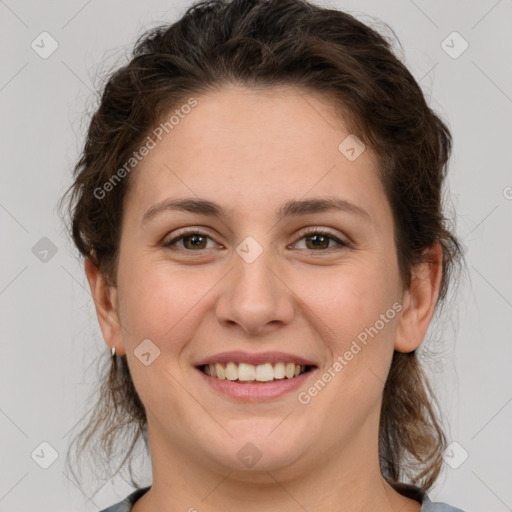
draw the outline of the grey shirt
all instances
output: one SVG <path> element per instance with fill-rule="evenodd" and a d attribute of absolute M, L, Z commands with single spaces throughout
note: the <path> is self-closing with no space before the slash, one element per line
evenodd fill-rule
<path fill-rule="evenodd" d="M 403 494 L 408 496 L 421 502 L 422 504 L 420 512 L 465 512 L 460 509 L 441 502 L 433 502 L 429 499 L 428 495 L 416 487 L 412 486 L 403 485 Z M 120 502 L 109 507 L 99 512 L 131 512 L 132 508 L 136 501 L 146 493 L 150 488 L 150 486 L 144 488 L 138 489 L 133 492 Z"/>

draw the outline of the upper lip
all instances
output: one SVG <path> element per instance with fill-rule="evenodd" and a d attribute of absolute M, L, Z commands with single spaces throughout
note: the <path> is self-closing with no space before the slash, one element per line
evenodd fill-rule
<path fill-rule="evenodd" d="M 196 366 L 201 366 L 209 364 L 234 362 L 237 363 L 247 363 L 255 366 L 267 363 L 275 364 L 279 362 L 288 363 L 293 363 L 308 366 L 316 366 L 314 362 L 300 356 L 283 352 L 272 352 L 252 353 L 240 351 L 230 351 L 216 354 L 205 358 L 198 362 Z"/>

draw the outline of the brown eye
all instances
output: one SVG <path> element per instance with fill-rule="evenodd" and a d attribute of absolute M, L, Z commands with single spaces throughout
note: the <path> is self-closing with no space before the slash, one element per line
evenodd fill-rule
<path fill-rule="evenodd" d="M 300 240 L 306 240 L 303 249 L 317 252 L 327 251 L 331 249 L 341 249 L 350 247 L 349 243 L 345 242 L 328 232 L 317 230 L 312 230 L 314 231 L 306 232 L 301 238 Z"/>
<path fill-rule="evenodd" d="M 189 233 L 184 233 L 167 242 L 164 242 L 162 245 L 167 248 L 181 250 L 186 250 L 196 252 L 207 249 L 211 248 L 214 246 L 207 247 L 208 240 L 212 240 L 211 237 L 206 234 L 199 232 L 187 232 Z M 182 245 L 178 245 L 181 241 Z"/>
<path fill-rule="evenodd" d="M 307 248 L 312 250 L 317 249 L 325 249 L 329 248 L 329 244 L 331 240 L 331 238 L 327 236 L 320 234 L 312 234 L 314 235 L 309 235 L 304 239 L 311 242 L 310 244 L 306 243 Z"/>
<path fill-rule="evenodd" d="M 187 249 L 202 249 L 206 248 L 206 237 L 198 234 L 182 236 L 184 246 Z"/>

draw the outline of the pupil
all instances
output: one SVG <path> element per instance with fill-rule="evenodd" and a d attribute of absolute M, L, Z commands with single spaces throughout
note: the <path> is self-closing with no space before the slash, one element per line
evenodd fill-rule
<path fill-rule="evenodd" d="M 204 242 L 204 237 L 200 235 L 190 235 L 186 237 L 186 241 L 196 240 L 193 242 L 192 243 L 192 248 L 196 248 L 200 247 L 201 243 L 202 242 L 197 242 L 197 239 L 203 239 L 203 244 Z"/>
<path fill-rule="evenodd" d="M 317 240 L 317 242 L 313 242 L 313 245 L 316 247 L 320 247 L 322 243 L 322 241 L 324 242 L 328 239 L 323 235 L 313 235 L 309 237 L 311 241 L 312 240 Z M 321 239 L 320 244 L 318 243 L 318 239 Z"/>

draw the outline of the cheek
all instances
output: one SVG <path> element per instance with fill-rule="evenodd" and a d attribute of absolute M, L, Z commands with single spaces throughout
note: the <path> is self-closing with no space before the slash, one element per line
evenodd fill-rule
<path fill-rule="evenodd" d="M 148 338 L 155 342 L 161 350 L 174 351 L 181 349 L 178 340 L 186 339 L 192 323 L 197 321 L 196 317 L 203 304 L 205 294 L 213 288 L 218 278 L 213 272 L 202 272 L 196 267 L 178 269 L 170 267 L 169 262 L 154 261 L 140 262 L 126 262 L 124 269 L 129 268 L 129 272 L 122 272 L 123 267 L 120 265 L 119 279 L 120 313 L 124 330 L 125 341 L 133 348 L 144 339 Z M 175 344 L 168 344 L 169 339 L 177 340 Z"/>
<path fill-rule="evenodd" d="M 129 272 L 123 272 L 123 267 L 120 263 L 119 274 L 120 317 L 123 329 L 122 334 L 131 374 L 137 391 L 148 410 L 167 410 L 171 416 L 184 416 L 187 408 L 187 397 L 179 399 L 182 395 L 182 390 L 173 377 L 179 363 L 181 354 L 196 332 L 198 324 L 205 313 L 203 309 L 205 301 L 201 299 L 217 280 L 212 277 L 212 273 L 189 270 L 185 271 L 170 270 L 169 262 L 148 262 L 143 264 L 126 261 L 124 270 L 129 268 Z M 160 352 L 149 365 L 140 364 L 138 347 L 147 339 L 151 340 Z M 151 359 L 156 352 L 152 353 L 152 345 L 148 345 Z M 212 281 L 209 285 L 205 278 Z"/>
<path fill-rule="evenodd" d="M 364 265 L 359 260 L 358 264 L 348 264 L 322 276 L 318 273 L 313 281 L 316 286 L 311 286 L 311 280 L 303 278 L 297 292 L 305 301 L 312 313 L 309 317 L 313 323 L 330 355 L 326 368 L 322 369 L 318 378 L 329 383 L 324 387 L 321 382 L 313 389 L 305 390 L 309 397 L 322 396 L 315 402 L 316 414 L 323 418 L 322 411 L 328 410 L 337 415 L 346 416 L 349 410 L 355 423 L 367 415 L 369 411 L 378 406 L 393 354 L 395 334 L 402 304 L 395 302 L 397 286 L 392 269 L 387 272 L 375 262 Z"/>
<path fill-rule="evenodd" d="M 365 352 L 380 351 L 385 339 L 391 337 L 394 331 L 398 315 L 393 305 L 398 296 L 394 274 L 392 270 L 387 271 L 375 262 L 369 261 L 365 264 L 361 261 L 357 263 L 348 263 L 330 271 L 323 269 L 309 276 L 303 273 L 303 277 L 297 276 L 294 291 L 321 322 L 317 323 L 325 335 L 325 339 L 329 339 L 332 350 L 338 355 L 348 350 L 353 340 L 365 341 L 365 332 L 368 339 L 383 340 L 380 344 L 375 343 L 371 348 L 368 342 Z"/>
<path fill-rule="evenodd" d="M 396 284 L 391 280 L 392 272 L 385 273 L 378 265 L 362 265 L 360 261 L 356 264 L 348 264 L 330 273 L 317 273 L 313 281 L 303 277 L 294 290 L 306 303 L 305 311 L 310 310 L 309 318 L 324 345 L 328 348 L 329 360 L 319 373 L 316 381 L 312 381 L 309 388 L 302 390 L 300 401 L 304 414 L 326 433 L 326 440 L 339 437 L 352 438 L 373 410 L 373 418 L 378 416 L 383 388 L 392 358 L 394 337 L 399 314 L 394 307 Z"/>
<path fill-rule="evenodd" d="M 330 351 L 333 359 L 349 350 L 353 341 L 358 340 L 363 348 L 358 358 L 377 358 L 389 350 L 389 341 L 393 336 L 396 320 L 387 315 L 397 296 L 397 278 L 394 267 L 380 255 L 357 253 L 335 266 L 306 266 L 282 268 L 281 278 L 288 287 L 281 288 L 281 293 L 288 294 L 288 300 L 295 302 L 296 316 L 292 322 L 303 325 L 321 343 Z M 121 321 L 124 329 L 123 337 L 132 350 L 145 339 L 150 339 L 167 352 L 179 351 L 187 340 L 191 340 L 204 318 L 215 307 L 216 293 L 215 289 L 225 272 L 222 268 L 205 267 L 200 265 L 178 266 L 164 260 L 153 260 L 135 252 L 125 251 L 120 261 L 118 277 Z M 381 320 L 381 315 L 385 315 L 385 322 Z"/>

